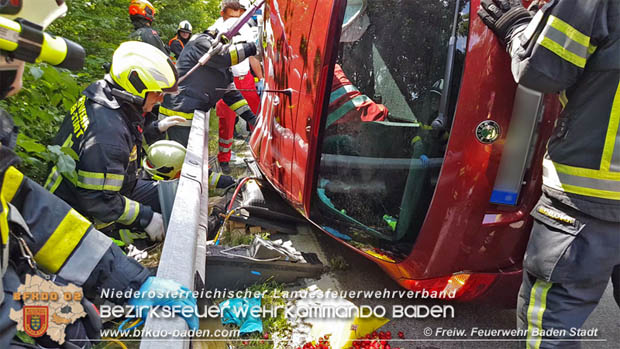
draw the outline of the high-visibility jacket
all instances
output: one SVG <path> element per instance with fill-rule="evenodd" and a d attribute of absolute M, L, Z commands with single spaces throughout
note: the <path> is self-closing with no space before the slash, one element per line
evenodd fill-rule
<path fill-rule="evenodd" d="M 334 74 L 328 109 L 328 114 L 326 127 L 333 125 L 374 121 L 381 121 L 385 120 L 388 114 L 388 110 L 384 105 L 376 103 L 367 96 L 361 93 L 349 80 L 340 66 L 336 64 L 334 70 Z"/>
<path fill-rule="evenodd" d="M 620 15 L 620 2 L 613 0 L 563 0 L 551 2 L 542 9 L 527 26 L 514 31 L 510 42 L 509 51 L 512 57 L 512 70 L 517 82 L 527 87 L 544 92 L 563 92 L 565 105 L 548 145 L 548 150 L 543 163 L 543 190 L 550 196 L 587 214 L 607 221 L 620 221 L 620 93 L 620 25 L 616 22 Z"/>
<path fill-rule="evenodd" d="M 148 270 L 127 256 L 106 236 L 94 228 L 90 222 L 67 204 L 24 175 L 15 167 L 19 162 L 18 156 L 5 146 L 0 145 L 0 230 L 4 247 L 11 245 L 8 268 L 2 263 L 2 281 L 4 299 L 0 305 L 0 342 L 1 348 L 8 348 L 16 330 L 15 324 L 8 316 L 10 307 L 16 308 L 20 306 L 12 297 L 27 273 L 34 273 L 16 247 L 17 239 L 23 239 L 34 258 L 38 268 L 47 273 L 55 274 L 62 279 L 82 287 L 86 298 L 94 299 L 105 288 L 127 291 L 138 290 L 150 275 Z M 126 299 L 109 299 L 117 303 L 124 303 Z"/>
<path fill-rule="evenodd" d="M 169 41 L 168 45 L 172 54 L 173 54 L 175 59 L 178 59 L 182 51 L 189 40 L 189 37 L 187 40 L 180 37 L 177 32 L 177 34 Z"/>
<path fill-rule="evenodd" d="M 129 35 L 129 39 L 135 41 L 141 41 L 149 44 L 157 48 L 163 52 L 167 55 L 170 55 L 168 50 L 161 39 L 158 32 L 148 25 L 146 19 L 131 19 L 134 25 L 135 31 Z"/>
<path fill-rule="evenodd" d="M 207 111 L 213 107 L 219 99 L 223 99 L 226 104 L 253 127 L 256 117 L 249 107 L 247 102 L 240 92 L 235 89 L 230 67 L 234 65 L 248 57 L 256 54 L 256 47 L 254 43 L 238 43 L 230 46 L 228 51 L 214 57 L 204 66 L 199 68 L 179 85 L 179 93 L 175 95 L 167 95 L 159 110 L 161 116 L 180 115 L 188 120 L 179 127 L 186 127 L 188 137 L 194 110 Z M 209 34 L 200 34 L 185 46 L 177 62 L 176 66 L 180 77 L 197 64 L 199 60 L 210 48 L 213 40 Z M 178 140 L 183 144 L 187 144 L 187 137 L 183 140 Z M 229 92 L 216 89 L 231 89 Z"/>
<path fill-rule="evenodd" d="M 137 171 L 142 155 L 142 130 L 144 119 L 140 110 L 134 106 L 116 99 L 111 92 L 112 83 L 105 79 L 93 83 L 83 91 L 84 96 L 76 102 L 64 120 L 54 142 L 59 145 L 73 149 L 79 158 L 76 162 L 76 171 L 71 179 L 71 174 L 61 173 L 57 165 L 53 165 L 44 187 L 60 197 L 81 213 L 101 224 L 116 223 L 127 226 L 143 228 L 147 226 L 154 212 L 151 207 L 130 199 L 126 196 L 131 193 L 137 181 Z"/>

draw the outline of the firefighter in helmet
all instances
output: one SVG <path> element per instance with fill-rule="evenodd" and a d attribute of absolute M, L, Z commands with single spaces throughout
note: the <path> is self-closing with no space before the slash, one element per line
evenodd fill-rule
<path fill-rule="evenodd" d="M 172 127 L 167 134 L 169 139 L 177 141 L 183 145 L 187 145 L 193 114 L 195 110 L 209 111 L 221 98 L 234 111 L 236 115 L 244 119 L 252 130 L 256 121 L 256 116 L 250 108 L 247 101 L 240 92 L 235 89 L 233 78 L 230 67 L 239 63 L 247 57 L 254 56 L 257 51 L 255 42 L 232 43 L 230 48 L 214 56 L 207 63 L 196 70 L 181 83 L 179 90 L 179 94 L 167 96 L 159 109 L 160 119 L 164 119 L 170 116 L 183 116 L 187 121 L 179 126 Z M 197 64 L 200 58 L 215 44 L 214 39 L 217 33 L 208 31 L 194 37 L 185 47 L 176 64 L 181 77 Z"/>
<path fill-rule="evenodd" d="M 135 30 L 130 34 L 129 38 L 130 40 L 141 41 L 152 45 L 162 51 L 163 53 L 168 54 L 168 50 L 162 41 L 158 32 L 152 28 L 152 24 L 156 11 L 152 4 L 146 0 L 132 0 L 129 7 L 129 15 Z"/>
<path fill-rule="evenodd" d="M 146 232 L 151 240 L 161 241 L 164 237 L 164 229 L 160 205 L 157 193 L 158 183 L 154 181 L 137 179 L 137 171 L 142 159 L 142 140 L 146 133 L 161 133 L 171 126 L 184 120 L 179 117 L 146 125 L 144 115 L 163 99 L 163 95 L 177 90 L 177 71 L 169 57 L 149 44 L 130 40 L 120 45 L 113 55 L 110 73 L 84 90 L 83 95 L 70 110 L 63 122 L 54 142 L 58 145 L 72 148 L 79 156 L 73 173 L 61 173 L 58 166 L 53 166 L 45 184 L 46 189 L 60 197 L 81 213 L 92 220 L 101 228 L 116 223 L 114 228 L 121 227 L 124 234 L 127 229 Z M 117 239 L 125 240 L 116 229 L 110 229 L 110 233 Z"/>
<path fill-rule="evenodd" d="M 548 144 L 543 164 L 543 194 L 531 213 L 535 220 L 530 236 L 524 261 L 524 274 L 518 300 L 518 323 L 521 328 L 528 329 L 527 348 L 577 347 L 575 332 L 569 329 L 581 327 L 598 303 L 611 277 L 615 287 L 620 284 L 620 122 L 618 87 L 620 83 L 620 40 L 620 27 L 615 19 L 620 18 L 620 2 L 613 0 L 598 0 L 586 1 L 570 0 L 550 1 L 536 12 L 526 10 L 519 1 L 497 0 L 482 0 L 478 15 L 506 47 L 512 59 L 512 72 L 516 81 L 526 87 L 546 93 L 561 93 L 564 107 Z M 620 299 L 615 291 L 616 302 L 620 305 Z"/>
<path fill-rule="evenodd" d="M 182 20 L 179 24 L 176 35 L 170 40 L 168 44 L 169 48 L 175 59 L 178 59 L 182 51 L 185 46 L 189 41 L 192 35 L 192 26 L 190 22 L 186 20 Z"/>
<path fill-rule="evenodd" d="M 17 134 L 11 115 L 0 109 L 0 320 L 0 348 L 32 348 L 31 344 L 22 343 L 14 337 L 17 330 L 16 323 L 9 318 L 10 309 L 17 310 L 22 306 L 21 301 L 14 300 L 13 294 L 28 275 L 47 274 L 51 279 L 64 284 L 69 282 L 82 287 L 85 297 L 82 304 L 87 315 L 66 327 L 64 348 L 90 348 L 93 340 L 98 339 L 101 322 L 93 305 L 86 300 L 100 295 L 103 289 L 114 289 L 125 293 L 139 290 L 148 297 L 149 292 L 178 292 L 188 289 L 170 280 L 152 277 L 147 269 L 128 257 L 106 236 L 94 228 L 90 222 L 67 204 L 21 173 L 16 167 L 21 160 L 13 151 Z M 9 51 L 0 43 L 0 94 L 2 99 L 16 94 L 21 87 L 24 61 L 35 62 L 37 56 L 51 58 L 47 63 L 56 64 L 64 59 L 70 59 L 72 68 L 79 69 L 83 64 L 84 52 L 81 46 L 59 37 L 67 43 L 66 48 L 56 52 L 54 47 L 46 46 L 29 46 L 31 56 L 16 57 L 17 53 Z M 41 31 L 55 19 L 65 14 L 67 9 L 63 1 L 52 0 L 18 1 L 18 8 L 15 1 L 0 4 L 3 22 L 19 17 L 36 24 L 29 27 L 30 32 L 46 35 Z M 36 338 L 37 347 L 55 348 L 60 346 L 47 335 Z M 187 298 L 172 301 L 182 305 L 195 305 L 195 299 L 187 293 Z M 155 298 L 149 300 L 155 305 L 172 300 Z M 188 319 L 191 328 L 197 328 L 197 319 L 193 317 Z M 132 300 L 117 298 L 110 301 L 121 303 Z M 10 16 L 3 13 L 16 13 Z"/>

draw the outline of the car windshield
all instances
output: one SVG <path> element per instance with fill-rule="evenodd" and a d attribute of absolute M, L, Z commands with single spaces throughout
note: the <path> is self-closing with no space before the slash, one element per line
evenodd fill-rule
<path fill-rule="evenodd" d="M 347 5 L 334 73 L 325 127 L 322 131 L 322 151 L 319 173 L 311 215 L 325 230 L 370 254 L 389 261 L 402 260 L 410 253 L 426 215 L 440 173 L 460 84 L 468 32 L 469 1 L 441 0 L 408 1 L 396 0 L 350 0 Z M 452 49 L 449 44 L 453 34 L 455 38 Z"/>

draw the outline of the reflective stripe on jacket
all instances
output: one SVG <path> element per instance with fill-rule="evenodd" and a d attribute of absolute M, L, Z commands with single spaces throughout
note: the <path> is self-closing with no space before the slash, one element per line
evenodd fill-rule
<path fill-rule="evenodd" d="M 543 189 L 550 195 L 583 212 L 604 220 L 620 221 L 620 40 L 620 25 L 607 19 L 620 17 L 620 3 L 612 0 L 593 0 L 589 1 L 563 0 L 552 2 L 541 10 L 525 30 L 516 31 L 511 42 L 512 70 L 518 82 L 533 89 L 545 92 L 561 92 L 565 106 L 550 140 L 544 164 Z"/>
<path fill-rule="evenodd" d="M 120 104 L 111 94 L 111 89 L 107 80 L 100 80 L 90 85 L 84 92 L 84 96 L 78 100 L 64 120 L 55 141 L 56 144 L 73 149 L 79 158 L 76 162 L 76 169 L 73 174 L 60 173 L 58 166 L 53 166 L 44 187 L 60 197 L 81 213 L 98 223 L 105 224 L 114 222 L 128 226 L 137 226 L 145 228 L 154 213 L 151 208 L 126 197 L 133 189 L 137 180 L 137 171 L 140 161 L 142 136 L 139 130 L 143 125 L 143 118 L 136 107 L 126 104 Z"/>

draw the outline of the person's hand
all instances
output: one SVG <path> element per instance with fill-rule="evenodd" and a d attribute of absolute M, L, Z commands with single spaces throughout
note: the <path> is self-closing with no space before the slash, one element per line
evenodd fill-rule
<path fill-rule="evenodd" d="M 500 41 L 505 44 L 509 41 L 512 29 L 521 24 L 528 24 L 532 17 L 532 14 L 523 7 L 520 0 L 481 0 L 481 6 L 477 12 L 482 21 L 497 35 Z"/>
<path fill-rule="evenodd" d="M 164 239 L 165 233 L 164 229 L 163 218 L 161 214 L 154 212 L 151 220 L 147 226 L 145 227 L 145 231 L 148 235 L 151 240 L 156 241 L 161 241 Z"/>
<path fill-rule="evenodd" d="M 167 131 L 171 127 L 179 125 L 186 121 L 183 117 L 175 115 L 176 116 L 170 116 L 158 121 L 158 128 L 161 133 L 163 133 Z"/>
<path fill-rule="evenodd" d="M 143 319 L 148 313 L 149 307 L 156 306 L 165 306 L 171 309 L 180 308 L 175 314 L 182 316 L 187 323 L 189 328 L 193 330 L 197 330 L 199 326 L 199 321 L 196 312 L 196 299 L 193 294 L 188 288 L 173 280 L 150 276 L 141 287 L 136 297 L 129 300 L 129 305 L 136 306 L 139 316 Z M 193 311 L 189 312 L 186 308 L 192 308 Z"/>
<path fill-rule="evenodd" d="M 255 85 L 257 92 L 258 95 L 261 96 L 263 92 L 264 88 L 264 79 L 260 79 L 259 81 L 255 83 Z"/>

